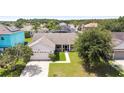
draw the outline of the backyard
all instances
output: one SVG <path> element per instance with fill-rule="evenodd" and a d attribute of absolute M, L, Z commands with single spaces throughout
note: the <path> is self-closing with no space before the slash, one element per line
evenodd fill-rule
<path fill-rule="evenodd" d="M 70 56 L 71 63 L 50 63 L 49 68 L 49 77 L 53 77 L 57 76 L 64 77 L 79 77 L 86 76 L 84 77 L 92 76 L 96 76 L 93 74 L 88 74 L 82 67 L 81 60 L 78 56 L 77 52 L 69 52 L 69 56 Z"/>

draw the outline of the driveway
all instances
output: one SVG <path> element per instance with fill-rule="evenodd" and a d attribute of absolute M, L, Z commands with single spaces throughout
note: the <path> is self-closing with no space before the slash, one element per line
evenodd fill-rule
<path fill-rule="evenodd" d="M 124 71 L 124 60 L 115 60 L 113 63 L 117 65 L 123 69 Z"/>
<path fill-rule="evenodd" d="M 25 68 L 22 72 L 20 76 L 21 77 L 37 77 L 35 76 L 42 77 L 48 77 L 49 63 L 49 61 L 32 61 L 28 62 Z"/>
<path fill-rule="evenodd" d="M 48 77 L 49 67 L 49 63 L 53 63 L 52 61 L 32 61 L 28 62 L 25 68 L 22 72 L 20 76 L 21 77 L 36 77 L 34 76 L 43 77 Z M 65 52 L 66 60 L 67 61 L 60 61 L 54 62 L 57 63 L 70 63 L 70 60 L 68 52 Z"/>

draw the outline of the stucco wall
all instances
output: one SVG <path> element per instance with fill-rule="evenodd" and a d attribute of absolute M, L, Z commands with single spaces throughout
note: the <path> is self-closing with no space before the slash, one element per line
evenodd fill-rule
<path fill-rule="evenodd" d="M 17 33 L 9 34 L 0 35 L 0 48 L 3 48 L 12 47 L 20 43 L 24 43 L 25 35 L 24 37 L 24 32 L 15 32 Z M 3 41 L 1 38 L 1 37 L 4 39 Z"/>

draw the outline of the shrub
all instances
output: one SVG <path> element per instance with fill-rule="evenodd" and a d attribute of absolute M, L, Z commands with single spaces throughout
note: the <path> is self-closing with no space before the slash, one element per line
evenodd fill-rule
<path fill-rule="evenodd" d="M 28 32 L 25 32 L 25 38 L 31 38 L 31 36 L 30 31 L 26 31 Z"/>
<path fill-rule="evenodd" d="M 53 61 L 57 60 L 56 59 L 56 55 L 54 54 L 49 54 L 49 58 Z"/>

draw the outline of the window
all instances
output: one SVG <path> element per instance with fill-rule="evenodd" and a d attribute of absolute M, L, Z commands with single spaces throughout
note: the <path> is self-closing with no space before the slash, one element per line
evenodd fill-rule
<path fill-rule="evenodd" d="M 4 37 L 1 37 L 1 40 L 4 40 Z"/>

